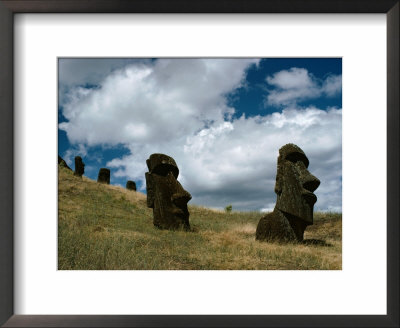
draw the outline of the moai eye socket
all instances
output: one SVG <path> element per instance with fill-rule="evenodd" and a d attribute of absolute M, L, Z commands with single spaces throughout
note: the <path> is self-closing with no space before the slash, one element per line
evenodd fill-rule
<path fill-rule="evenodd" d="M 174 174 L 175 175 L 176 168 L 174 166 L 167 164 L 162 164 L 160 165 L 159 165 L 153 169 L 152 173 L 155 174 L 166 177 L 170 172 Z"/>
<path fill-rule="evenodd" d="M 287 160 L 293 163 L 296 163 L 300 161 L 300 162 L 304 163 L 305 167 L 307 168 L 309 164 L 309 162 L 307 158 L 304 154 L 296 152 L 294 152 L 289 154 L 284 158 Z"/>

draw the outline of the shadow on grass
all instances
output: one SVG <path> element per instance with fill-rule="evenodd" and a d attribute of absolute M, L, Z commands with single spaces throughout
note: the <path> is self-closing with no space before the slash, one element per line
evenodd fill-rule
<path fill-rule="evenodd" d="M 303 244 L 308 245 L 322 246 L 327 247 L 332 247 L 333 245 L 323 240 L 317 239 L 306 239 L 302 241 Z"/>

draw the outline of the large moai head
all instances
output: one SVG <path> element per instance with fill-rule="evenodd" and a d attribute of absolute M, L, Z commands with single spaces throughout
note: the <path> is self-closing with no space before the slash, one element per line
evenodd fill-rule
<path fill-rule="evenodd" d="M 134 181 L 128 180 L 126 184 L 126 189 L 136 191 L 136 183 Z"/>
<path fill-rule="evenodd" d="M 317 198 L 313 192 L 318 188 L 320 181 L 308 171 L 309 161 L 304 152 L 297 146 L 293 144 L 287 144 L 280 148 L 279 152 L 275 190 L 277 197 L 276 208 L 284 213 L 294 217 L 294 220 L 302 220 L 301 224 L 305 226 L 313 224 L 313 208 Z"/>
<path fill-rule="evenodd" d="M 99 183 L 110 184 L 110 170 L 106 168 L 100 168 L 98 175 L 98 177 L 97 182 Z"/>
<path fill-rule="evenodd" d="M 84 172 L 84 168 L 85 164 L 83 162 L 81 157 L 80 156 L 76 156 L 75 159 L 75 168 L 74 175 L 81 177 L 82 176 Z"/>
<path fill-rule="evenodd" d="M 152 154 L 146 162 L 149 170 L 145 175 L 146 179 L 147 199 L 147 206 L 153 209 L 153 224 L 157 227 L 163 229 L 174 229 L 183 228 L 187 230 L 190 229 L 189 220 L 189 212 L 187 206 L 188 201 L 191 199 L 191 194 L 187 192 L 177 180 L 179 174 L 179 170 L 173 158 L 163 154 Z"/>

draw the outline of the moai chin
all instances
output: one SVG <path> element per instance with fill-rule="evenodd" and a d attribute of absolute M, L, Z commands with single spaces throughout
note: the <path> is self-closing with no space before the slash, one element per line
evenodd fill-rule
<path fill-rule="evenodd" d="M 80 156 L 76 156 L 75 159 L 75 168 L 74 175 L 77 176 L 82 177 L 82 176 L 84 172 L 84 168 L 85 164 L 83 162 L 81 157 Z"/>
<path fill-rule="evenodd" d="M 126 189 L 136 191 L 136 183 L 134 181 L 128 180 L 126 184 Z"/>
<path fill-rule="evenodd" d="M 110 170 L 106 168 L 100 168 L 98 175 L 98 177 L 97 182 L 99 183 L 110 184 Z"/>
<path fill-rule="evenodd" d="M 275 189 L 277 196 L 276 204 L 273 212 L 268 214 L 261 218 L 257 226 L 256 235 L 256 240 L 279 241 L 302 241 L 306 227 L 313 224 L 313 208 L 317 198 L 313 192 L 318 188 L 320 181 L 308 171 L 309 161 L 304 152 L 297 146 L 293 144 L 285 144 L 279 151 Z"/>
<path fill-rule="evenodd" d="M 173 158 L 163 154 L 152 154 L 146 161 L 149 171 L 145 173 L 147 194 L 147 206 L 153 209 L 153 225 L 161 229 L 170 229 L 172 230 L 182 228 L 186 230 L 190 230 L 189 217 L 189 213 L 187 204 L 191 197 L 190 193 L 185 190 L 177 180 L 179 174 L 179 170 Z"/>

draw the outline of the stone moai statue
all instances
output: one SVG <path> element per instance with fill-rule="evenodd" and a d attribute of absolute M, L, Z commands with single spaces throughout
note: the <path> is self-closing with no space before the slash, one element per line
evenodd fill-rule
<path fill-rule="evenodd" d="M 83 162 L 81 157 L 80 156 L 76 156 L 75 159 L 75 168 L 74 175 L 77 176 L 82 177 L 82 176 L 84 172 L 84 168 L 85 164 Z"/>
<path fill-rule="evenodd" d="M 189 217 L 189 213 L 187 204 L 191 197 L 190 193 L 185 190 L 177 180 L 179 170 L 173 158 L 163 154 L 152 154 L 146 161 L 149 171 L 145 173 L 147 194 L 147 206 L 153 209 L 153 225 L 161 229 L 177 229 L 182 228 L 186 230 L 190 230 Z"/>
<path fill-rule="evenodd" d="M 313 224 L 313 207 L 317 199 L 313 192 L 318 188 L 320 181 L 308 171 L 309 161 L 304 152 L 297 146 L 293 144 L 285 144 L 279 151 L 275 189 L 277 196 L 277 200 L 273 212 L 268 214 L 261 218 L 257 226 L 256 235 L 256 240 L 277 241 L 302 241 L 306 227 Z"/>
<path fill-rule="evenodd" d="M 126 189 L 136 191 L 136 183 L 134 181 L 128 180 L 126 184 Z"/>
<path fill-rule="evenodd" d="M 100 168 L 98 175 L 98 177 L 97 182 L 106 184 L 110 184 L 110 170 L 106 168 Z"/>

